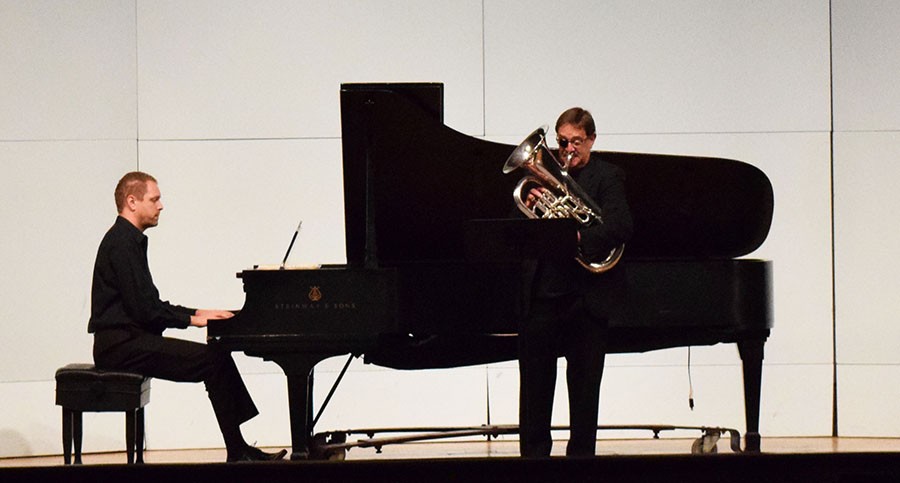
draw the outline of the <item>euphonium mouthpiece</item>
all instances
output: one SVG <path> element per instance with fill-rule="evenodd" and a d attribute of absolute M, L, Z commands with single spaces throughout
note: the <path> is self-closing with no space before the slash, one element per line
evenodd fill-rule
<path fill-rule="evenodd" d="M 561 167 L 565 170 L 568 170 L 569 166 L 570 166 L 571 160 L 575 153 L 573 150 L 572 152 L 568 152 L 565 157 L 565 161 L 563 167 Z"/>

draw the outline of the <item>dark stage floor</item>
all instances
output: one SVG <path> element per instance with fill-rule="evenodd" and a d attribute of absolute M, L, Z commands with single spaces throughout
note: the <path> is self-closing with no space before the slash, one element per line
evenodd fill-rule
<path fill-rule="evenodd" d="M 725 442 L 720 441 L 717 454 L 690 455 L 691 439 L 680 439 L 599 441 L 597 457 L 570 460 L 559 455 L 564 443 L 554 446 L 554 456 L 546 459 L 518 459 L 515 441 L 422 443 L 387 446 L 381 454 L 370 448 L 352 448 L 345 461 L 286 461 L 271 463 L 224 464 L 224 450 L 148 451 L 143 465 L 124 465 L 124 453 L 86 454 L 82 466 L 63 466 L 61 456 L 0 459 L 0 483 L 41 481 L 95 483 L 100 481 L 172 483 L 185 482 L 335 482 L 352 481 L 375 482 L 567 482 L 590 481 L 630 482 L 700 482 L 713 481 L 736 482 L 900 482 L 900 439 L 837 438 L 776 438 L 763 440 L 764 452 L 757 454 L 733 453 Z"/>

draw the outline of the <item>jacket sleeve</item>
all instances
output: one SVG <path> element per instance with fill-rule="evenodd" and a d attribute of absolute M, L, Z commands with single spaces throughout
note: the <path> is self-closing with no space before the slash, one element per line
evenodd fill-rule
<path fill-rule="evenodd" d="M 605 259 L 614 248 L 628 241 L 633 233 L 633 220 L 629 209 L 625 192 L 624 173 L 619 167 L 607 163 L 600 175 L 600 181 L 593 193 L 589 193 L 593 200 L 601 209 L 600 217 L 603 223 L 595 223 L 590 226 L 579 230 L 582 254 L 588 261 L 596 261 Z"/>

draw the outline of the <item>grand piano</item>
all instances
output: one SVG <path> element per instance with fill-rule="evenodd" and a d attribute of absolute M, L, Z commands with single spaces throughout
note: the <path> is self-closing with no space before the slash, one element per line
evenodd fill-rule
<path fill-rule="evenodd" d="M 574 228 L 562 220 L 510 220 L 513 188 L 521 175 L 502 175 L 501 166 L 516 146 L 485 141 L 459 133 L 443 124 L 443 85 L 438 83 L 411 84 L 343 84 L 341 90 L 346 249 L 347 264 L 303 270 L 250 268 L 239 273 L 246 296 L 244 306 L 233 319 L 209 322 L 208 343 L 278 363 L 287 376 L 293 459 L 309 458 L 313 439 L 312 370 L 319 361 L 341 354 L 362 355 L 367 363 L 398 369 L 447 368 L 516 359 L 517 312 L 523 295 L 518 282 L 523 259 L 571 256 L 562 242 L 556 250 L 540 246 Z M 603 158 L 626 172 L 626 189 L 635 227 L 621 263 L 628 279 L 623 312 L 610 321 L 610 352 L 640 352 L 673 347 L 736 343 L 742 360 L 746 419 L 744 451 L 760 451 L 759 414 L 763 349 L 773 324 L 771 261 L 740 259 L 760 246 L 769 232 L 774 204 L 771 183 L 762 171 L 746 163 L 726 159 L 602 151 Z"/>

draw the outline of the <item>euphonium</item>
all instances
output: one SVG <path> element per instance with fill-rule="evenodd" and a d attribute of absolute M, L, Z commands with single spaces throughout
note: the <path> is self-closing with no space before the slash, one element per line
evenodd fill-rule
<path fill-rule="evenodd" d="M 513 191 L 514 200 L 519 209 L 530 218 L 571 218 L 577 220 L 583 227 L 596 223 L 603 223 L 600 209 L 583 190 L 568 174 L 568 164 L 571 158 L 571 153 L 564 164 L 556 158 L 546 144 L 546 127 L 541 127 L 530 134 L 510 155 L 503 167 L 503 173 L 509 173 L 521 167 L 531 173 L 521 179 Z M 606 258 L 599 262 L 589 262 L 580 254 L 575 258 L 584 268 L 594 273 L 602 273 L 612 268 L 620 259 L 624 250 L 624 245 L 620 245 L 612 250 Z M 533 188 L 539 188 L 541 194 L 530 207 L 526 200 Z M 542 159 L 544 152 L 553 160 L 546 165 Z"/>

